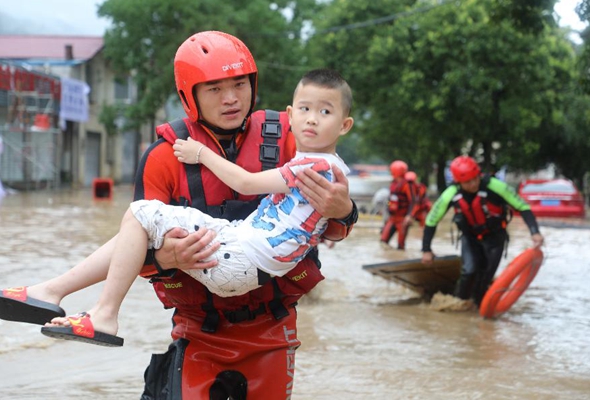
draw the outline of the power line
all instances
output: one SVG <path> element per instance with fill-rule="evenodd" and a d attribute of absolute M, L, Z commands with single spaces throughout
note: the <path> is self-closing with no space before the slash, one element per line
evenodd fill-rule
<path fill-rule="evenodd" d="M 416 14 L 427 12 L 431 10 L 455 1 L 456 0 L 443 0 L 437 4 L 406 11 L 401 12 L 378 18 L 362 22 L 339 26 L 327 28 L 313 33 L 315 34 L 319 34 L 339 31 L 342 30 L 352 30 L 381 24 L 396 20 L 401 18 L 410 16 Z"/>
<path fill-rule="evenodd" d="M 366 21 L 344 25 L 336 26 L 316 31 L 310 34 L 309 37 L 324 33 L 335 32 L 343 30 L 352 30 L 381 24 L 412 15 L 426 12 L 452 2 L 459 2 L 456 0 L 442 0 L 437 4 L 423 7 L 407 11 L 405 11 Z M 257 64 L 264 65 L 269 68 L 290 71 L 304 71 L 313 68 L 308 66 L 299 66 L 287 65 L 275 62 L 257 61 Z M 243 35 L 246 36 L 285 36 L 294 35 L 294 33 L 290 31 L 290 32 L 277 33 L 255 34 Z"/>
<path fill-rule="evenodd" d="M 423 7 L 397 13 L 373 19 L 367 21 L 354 23 L 345 25 L 335 26 L 319 30 L 315 30 L 308 35 L 311 37 L 320 34 L 335 32 L 345 30 L 353 30 L 382 24 L 413 15 L 415 14 L 424 13 L 439 7 L 453 2 L 458 3 L 458 0 L 440 0 L 438 4 Z M 254 37 L 263 37 L 294 36 L 298 33 L 291 31 L 286 32 L 278 32 L 260 33 L 246 34 L 243 36 Z"/>

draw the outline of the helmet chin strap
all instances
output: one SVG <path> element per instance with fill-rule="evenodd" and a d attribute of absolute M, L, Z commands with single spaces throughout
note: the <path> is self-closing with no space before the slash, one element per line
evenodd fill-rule
<path fill-rule="evenodd" d="M 225 153 L 228 160 L 235 162 L 238 153 L 238 149 L 236 143 L 236 135 L 245 131 L 247 121 L 248 117 L 246 117 L 240 127 L 232 129 L 223 129 L 210 124 L 201 118 L 198 122 L 210 130 L 216 135 L 221 136 L 231 136 L 231 138 L 223 140 L 218 140 L 223 149 Z"/>
<path fill-rule="evenodd" d="M 245 130 L 247 119 L 249 115 L 244 119 L 242 124 L 238 127 L 233 129 L 224 129 L 213 125 L 202 119 L 199 119 L 198 122 L 206 127 L 211 130 L 214 134 L 219 135 L 234 135 L 239 133 L 243 133 Z"/>

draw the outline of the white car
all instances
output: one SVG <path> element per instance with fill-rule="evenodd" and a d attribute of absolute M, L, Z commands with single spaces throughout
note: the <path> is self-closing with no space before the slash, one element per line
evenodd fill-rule
<path fill-rule="evenodd" d="M 360 212 L 367 212 L 376 214 L 381 212 L 380 204 L 383 204 L 382 195 L 378 196 L 378 199 L 375 199 L 377 193 L 386 193 L 385 198 L 385 203 L 389 195 L 389 189 L 392 179 L 389 170 L 387 166 L 363 166 L 353 165 L 351 172 L 347 177 L 349 184 L 349 189 L 350 197 L 356 202 Z"/>

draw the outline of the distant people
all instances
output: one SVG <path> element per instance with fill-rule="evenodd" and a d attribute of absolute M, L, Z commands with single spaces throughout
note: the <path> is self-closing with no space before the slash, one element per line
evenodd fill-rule
<path fill-rule="evenodd" d="M 388 203 L 388 207 L 389 217 L 382 230 L 380 240 L 380 245 L 385 249 L 391 249 L 389 242 L 395 233 L 398 233 L 397 250 L 404 250 L 407 233 L 413 219 L 412 214 L 415 206 L 412 192 L 409 185 L 404 176 L 408 170 L 407 164 L 403 161 L 399 160 L 395 160 L 390 165 L 390 172 L 393 178 L 390 188 L 390 195 Z"/>
<path fill-rule="evenodd" d="M 427 196 L 427 186 L 418 180 L 416 173 L 412 171 L 408 171 L 404 176 L 409 185 L 413 198 L 414 205 L 412 213 L 412 217 L 419 222 L 420 226 L 424 228 L 425 224 L 426 216 L 430 210 L 432 205 Z"/>
<path fill-rule="evenodd" d="M 426 219 L 426 225 L 424 230 L 422 250 L 423 254 L 422 262 L 427 265 L 433 263 L 434 255 L 431 245 L 438 224 L 451 207 L 455 212 L 453 220 L 461 232 L 461 249 L 462 267 L 460 277 L 456 285 L 454 296 L 464 300 L 471 300 L 479 306 L 495 275 L 508 239 L 506 228 L 508 222 L 507 213 L 509 208 L 518 211 L 527 225 L 532 236 L 533 247 L 540 247 L 544 241 L 530 207 L 510 186 L 494 177 L 482 177 L 480 168 L 473 158 L 466 156 L 459 156 L 452 161 L 450 168 L 455 183 L 448 187 L 434 204 Z"/>

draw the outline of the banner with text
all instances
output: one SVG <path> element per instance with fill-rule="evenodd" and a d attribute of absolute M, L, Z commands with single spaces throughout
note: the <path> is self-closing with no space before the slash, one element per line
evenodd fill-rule
<path fill-rule="evenodd" d="M 84 82 L 79 80 L 68 78 L 61 78 L 61 95 L 60 112 L 59 116 L 61 121 L 70 120 L 68 121 L 85 122 L 88 120 L 88 109 L 89 105 L 88 100 L 88 95 L 90 92 L 90 87 Z"/>

